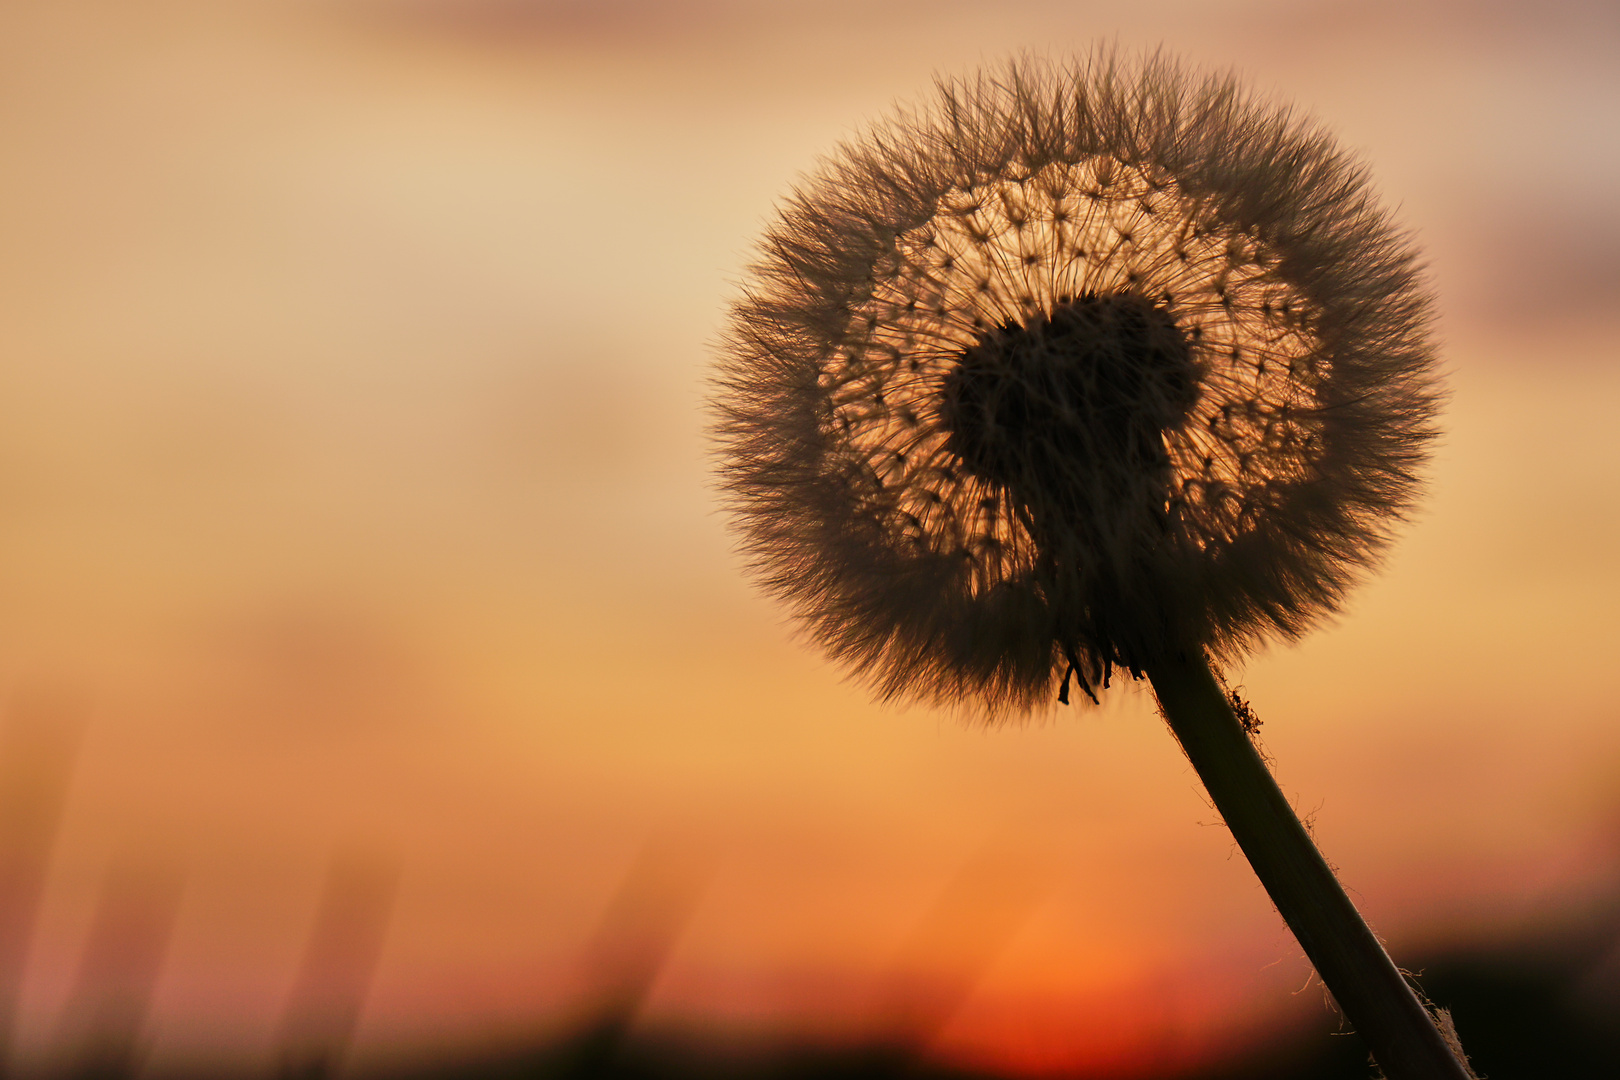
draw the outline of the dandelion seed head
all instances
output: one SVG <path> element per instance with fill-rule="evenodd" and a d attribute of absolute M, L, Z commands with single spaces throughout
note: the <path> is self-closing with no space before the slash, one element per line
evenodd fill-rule
<path fill-rule="evenodd" d="M 1438 399 L 1427 327 L 1429 302 L 1414 249 L 1373 199 L 1363 169 L 1312 125 L 1246 95 L 1230 77 L 1196 75 L 1159 56 L 1131 63 L 1104 49 L 1070 65 L 1023 60 L 938 86 L 935 98 L 844 145 L 784 205 L 730 319 L 715 385 L 716 435 L 724 483 L 753 568 L 823 647 L 889 697 L 964 705 L 989 717 L 1026 713 L 1051 701 L 1072 674 L 1089 691 L 1167 648 L 1200 647 L 1230 655 L 1273 637 L 1293 638 L 1337 607 L 1415 498 Z"/>

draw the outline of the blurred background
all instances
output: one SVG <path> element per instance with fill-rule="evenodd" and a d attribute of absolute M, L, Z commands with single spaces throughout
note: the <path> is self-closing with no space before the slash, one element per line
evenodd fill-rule
<path fill-rule="evenodd" d="M 1281 780 L 1395 957 L 1425 976 L 1495 1080 L 1512 1076 L 1513 1031 L 1548 1055 L 1620 1043 L 1620 345 L 1620 12 L 1610 0 L 1539 3 L 1001 0 L 4 0 L 0 5 L 0 1031 L 16 1075 L 372 1075 L 504 1061 L 562 1046 L 587 1070 L 650 1046 L 687 1069 L 746 1071 L 816 1050 L 830 1067 L 1081 1077 L 1215 1076 L 1243 1061 L 1362 1059 L 1142 692 L 1005 730 L 977 730 L 921 709 L 880 709 L 840 678 L 744 580 L 708 479 L 702 399 L 711 345 L 771 209 L 824 151 L 949 73 L 1026 48 L 1063 56 L 1101 38 L 1228 68 L 1331 125 L 1428 251 L 1452 396 L 1425 510 L 1337 623 L 1228 673 L 1259 713 Z"/>

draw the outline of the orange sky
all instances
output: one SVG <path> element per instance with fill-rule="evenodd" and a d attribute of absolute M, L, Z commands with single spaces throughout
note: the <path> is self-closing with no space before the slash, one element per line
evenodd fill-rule
<path fill-rule="evenodd" d="M 793 638 L 781 614 L 742 580 L 706 477 L 700 404 L 709 343 L 770 206 L 834 142 L 949 71 L 1026 46 L 1058 52 L 1103 36 L 1231 66 L 1325 119 L 1361 154 L 1431 254 L 1453 398 L 1424 513 L 1339 623 L 1231 673 L 1261 714 L 1280 777 L 1394 951 L 1506 932 L 1613 878 L 1620 793 L 1620 589 L 1616 362 L 1620 23 L 1598 2 L 1531 17 L 1506 4 L 1142 3 L 1127 17 L 1089 3 L 799 4 L 406 0 L 63 0 L 0 12 L 0 691 L 55 689 L 87 718 L 49 876 L 21 1011 L 21 1053 L 36 1063 L 57 1052 L 103 882 L 117 865 L 163 866 L 182 883 L 149 1029 L 156 1064 L 208 1060 L 254 1068 L 271 1051 L 332 859 L 356 851 L 399 875 L 356 1052 L 364 1058 L 529 1031 L 557 1019 L 590 979 L 586 948 L 625 877 L 649 851 L 690 878 L 690 913 L 645 1007 L 645 1022 L 697 1022 L 718 1030 L 860 1033 L 910 977 L 954 989 L 934 1042 L 939 1054 L 1035 1071 L 1180 1062 L 1321 1006 L 1300 956 L 1214 816 L 1142 694 L 1013 730 L 975 731 L 923 710 L 880 709 Z"/>

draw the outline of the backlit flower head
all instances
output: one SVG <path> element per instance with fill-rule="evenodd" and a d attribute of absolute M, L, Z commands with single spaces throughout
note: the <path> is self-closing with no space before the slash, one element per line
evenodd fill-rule
<path fill-rule="evenodd" d="M 1436 406 L 1426 293 L 1413 249 L 1370 194 L 1364 170 L 1316 127 L 1247 95 L 1229 78 L 1192 74 L 1160 56 L 1133 63 L 1104 50 L 1071 65 L 1024 60 L 938 86 L 936 98 L 843 146 L 785 203 L 732 313 L 715 388 L 723 479 L 754 569 L 828 651 L 890 696 L 963 704 L 990 715 L 1029 711 L 1075 683 L 1094 694 L 1117 666 L 1136 673 L 1157 649 L 1204 648 L 1226 655 L 1271 636 L 1293 637 L 1337 605 L 1414 497 Z"/>

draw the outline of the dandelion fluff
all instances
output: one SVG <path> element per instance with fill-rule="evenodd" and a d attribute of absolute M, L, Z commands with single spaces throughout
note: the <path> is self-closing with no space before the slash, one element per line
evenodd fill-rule
<path fill-rule="evenodd" d="M 770 228 L 726 330 L 715 394 L 723 477 L 753 568 L 826 650 L 889 697 L 968 705 L 991 717 L 1029 712 L 1077 686 L 1094 696 L 1118 667 L 1137 674 L 1166 648 L 1233 654 L 1271 637 L 1292 638 L 1337 606 L 1414 498 L 1437 399 L 1427 325 L 1429 301 L 1413 248 L 1376 202 L 1362 167 L 1312 124 L 1244 93 L 1230 77 L 1196 75 L 1159 56 L 1132 63 L 1102 50 L 1070 65 L 1023 59 L 979 75 L 941 82 L 933 99 L 844 145 L 790 197 Z"/>

